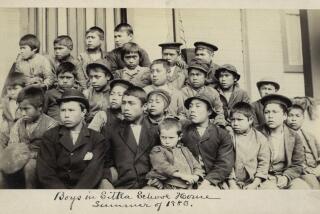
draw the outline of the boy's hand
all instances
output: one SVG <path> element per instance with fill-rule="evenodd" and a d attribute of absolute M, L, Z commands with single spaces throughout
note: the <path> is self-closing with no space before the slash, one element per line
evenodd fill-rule
<path fill-rule="evenodd" d="M 287 186 L 289 181 L 287 177 L 285 176 L 277 176 L 277 185 L 279 188 L 283 188 Z"/>
<path fill-rule="evenodd" d="M 148 183 L 146 183 L 150 186 L 155 187 L 159 189 L 163 189 L 163 185 L 161 181 L 158 179 L 155 178 L 153 179 L 148 180 Z"/>
<path fill-rule="evenodd" d="M 194 183 L 198 182 L 200 177 L 197 175 L 193 175 L 193 183 Z"/>
<path fill-rule="evenodd" d="M 243 187 L 243 189 L 250 190 L 256 190 L 258 186 L 259 185 L 257 185 L 253 183 L 249 184 L 247 186 Z"/>
<path fill-rule="evenodd" d="M 181 179 L 185 181 L 189 184 L 193 184 L 194 182 L 193 178 L 194 180 L 194 176 L 193 175 L 183 174 L 181 175 Z"/>
<path fill-rule="evenodd" d="M 229 189 L 234 190 L 239 190 L 240 189 L 238 185 L 236 184 L 235 180 L 232 179 L 228 181 L 228 183 Z"/>

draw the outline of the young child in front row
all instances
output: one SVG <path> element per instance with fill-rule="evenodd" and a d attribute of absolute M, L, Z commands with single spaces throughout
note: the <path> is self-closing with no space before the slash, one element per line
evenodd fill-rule
<path fill-rule="evenodd" d="M 230 114 L 233 133 L 231 133 L 233 139 L 235 154 L 235 165 L 233 170 L 230 176 L 228 181 L 228 185 L 230 189 L 257 189 L 261 182 L 267 178 L 268 174 L 270 158 L 270 151 L 268 146 L 266 137 L 261 133 L 253 128 L 254 112 L 252 107 L 250 104 L 243 102 L 239 102 L 234 105 L 232 109 Z"/>
<path fill-rule="evenodd" d="M 197 182 L 204 177 L 204 171 L 198 161 L 194 157 L 187 147 L 183 146 L 180 142 L 182 133 L 182 126 L 178 119 L 172 118 L 165 118 L 159 125 L 159 132 L 161 145 L 153 147 L 150 153 L 150 159 L 152 166 L 152 170 L 147 174 L 146 179 L 152 179 L 156 178 L 162 181 L 164 189 L 191 189 L 197 187 Z"/>
<path fill-rule="evenodd" d="M 10 138 L 9 143 L 5 150 L 5 153 L 8 157 L 5 173 L 10 174 L 17 172 L 22 168 L 25 179 L 26 188 L 36 188 L 36 174 L 35 170 L 36 164 L 36 160 L 41 142 L 41 138 L 46 131 L 58 125 L 57 121 L 43 113 L 44 95 L 43 91 L 40 87 L 30 86 L 23 89 L 18 95 L 17 100 L 22 117 L 14 124 L 10 132 Z M 11 156 L 23 146 L 20 145 L 26 145 L 27 149 L 19 150 L 24 151 L 13 157 Z M 28 157 L 23 160 L 22 162 L 19 156 L 24 156 Z"/>
<path fill-rule="evenodd" d="M 291 129 L 295 130 L 300 137 L 304 148 L 305 154 L 305 158 L 303 166 L 303 172 L 301 178 L 305 181 L 314 189 L 320 189 L 320 146 L 318 143 L 316 138 L 310 133 L 302 128 L 304 121 L 304 108 L 300 105 L 294 104 L 289 108 L 286 123 Z"/>
<path fill-rule="evenodd" d="M 117 70 L 115 73 L 122 79 L 129 81 L 133 84 L 139 87 L 144 87 L 151 84 L 151 80 L 150 71 L 149 67 L 143 67 L 139 66 L 139 62 L 141 61 L 141 55 L 142 55 L 140 47 L 135 43 L 131 42 L 124 44 L 121 48 L 121 57 L 125 65 L 124 69 Z"/>

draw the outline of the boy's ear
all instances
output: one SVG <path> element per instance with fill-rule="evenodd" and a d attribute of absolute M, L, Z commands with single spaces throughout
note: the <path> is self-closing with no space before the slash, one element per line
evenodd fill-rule
<path fill-rule="evenodd" d="M 147 110 L 147 102 L 143 104 L 142 107 L 143 111 L 146 112 Z"/>
<path fill-rule="evenodd" d="M 180 133 L 178 137 L 179 142 L 182 138 L 183 134 L 184 133 Z"/>

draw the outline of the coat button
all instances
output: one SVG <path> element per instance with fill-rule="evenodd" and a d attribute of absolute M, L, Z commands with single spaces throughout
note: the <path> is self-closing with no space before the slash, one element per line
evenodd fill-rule
<path fill-rule="evenodd" d="M 75 153 L 70 153 L 71 156 L 75 155 L 73 154 Z"/>
<path fill-rule="evenodd" d="M 68 170 L 69 174 L 71 171 L 72 170 Z"/>

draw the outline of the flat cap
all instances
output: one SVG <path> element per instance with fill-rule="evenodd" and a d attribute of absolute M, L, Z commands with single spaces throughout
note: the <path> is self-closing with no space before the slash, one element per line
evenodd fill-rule
<path fill-rule="evenodd" d="M 87 110 L 89 110 L 89 102 L 87 98 L 85 97 L 83 93 L 78 90 L 74 89 L 65 89 L 63 93 L 61 98 L 57 99 L 57 103 L 60 104 L 63 102 L 74 101 L 80 102 L 80 103 L 84 104 Z"/>
<path fill-rule="evenodd" d="M 206 42 L 200 41 L 198 41 L 194 43 L 195 48 L 201 48 L 208 49 L 208 50 L 213 52 L 218 50 L 218 47 L 212 44 Z"/>
<path fill-rule="evenodd" d="M 276 79 L 272 77 L 265 77 L 263 78 L 256 83 L 256 84 L 258 88 L 258 89 L 264 84 L 270 84 L 274 85 L 277 91 L 280 89 L 280 85 Z"/>
<path fill-rule="evenodd" d="M 216 79 L 219 79 L 220 73 L 223 71 L 227 71 L 233 74 L 238 81 L 240 79 L 240 75 L 237 70 L 236 67 L 230 64 L 225 64 L 221 66 L 215 71 L 215 75 Z"/>
<path fill-rule="evenodd" d="M 211 97 L 209 93 L 200 93 L 195 96 L 189 98 L 185 100 L 184 105 L 187 108 L 185 109 L 189 109 L 190 103 L 194 100 L 196 99 L 206 103 L 211 110 L 212 110 L 212 115 L 211 113 L 210 118 L 214 118 L 217 115 L 213 107 L 215 101 L 212 95 Z"/>
<path fill-rule="evenodd" d="M 292 104 L 291 100 L 287 97 L 279 94 L 270 94 L 265 96 L 261 99 L 261 103 L 265 106 L 268 104 L 273 103 L 284 105 L 287 108 L 289 108 Z"/>
<path fill-rule="evenodd" d="M 180 45 L 181 47 L 182 43 L 173 42 L 171 43 L 162 43 L 158 45 L 163 49 L 171 49 L 180 50 Z"/>
<path fill-rule="evenodd" d="M 112 80 L 114 77 L 111 71 L 111 66 L 108 61 L 107 61 L 104 59 L 99 59 L 95 61 L 88 64 L 86 68 L 87 75 L 89 75 L 89 70 L 94 68 L 98 67 L 102 68 L 105 72 L 106 74 L 108 73 L 111 77 Z"/>

